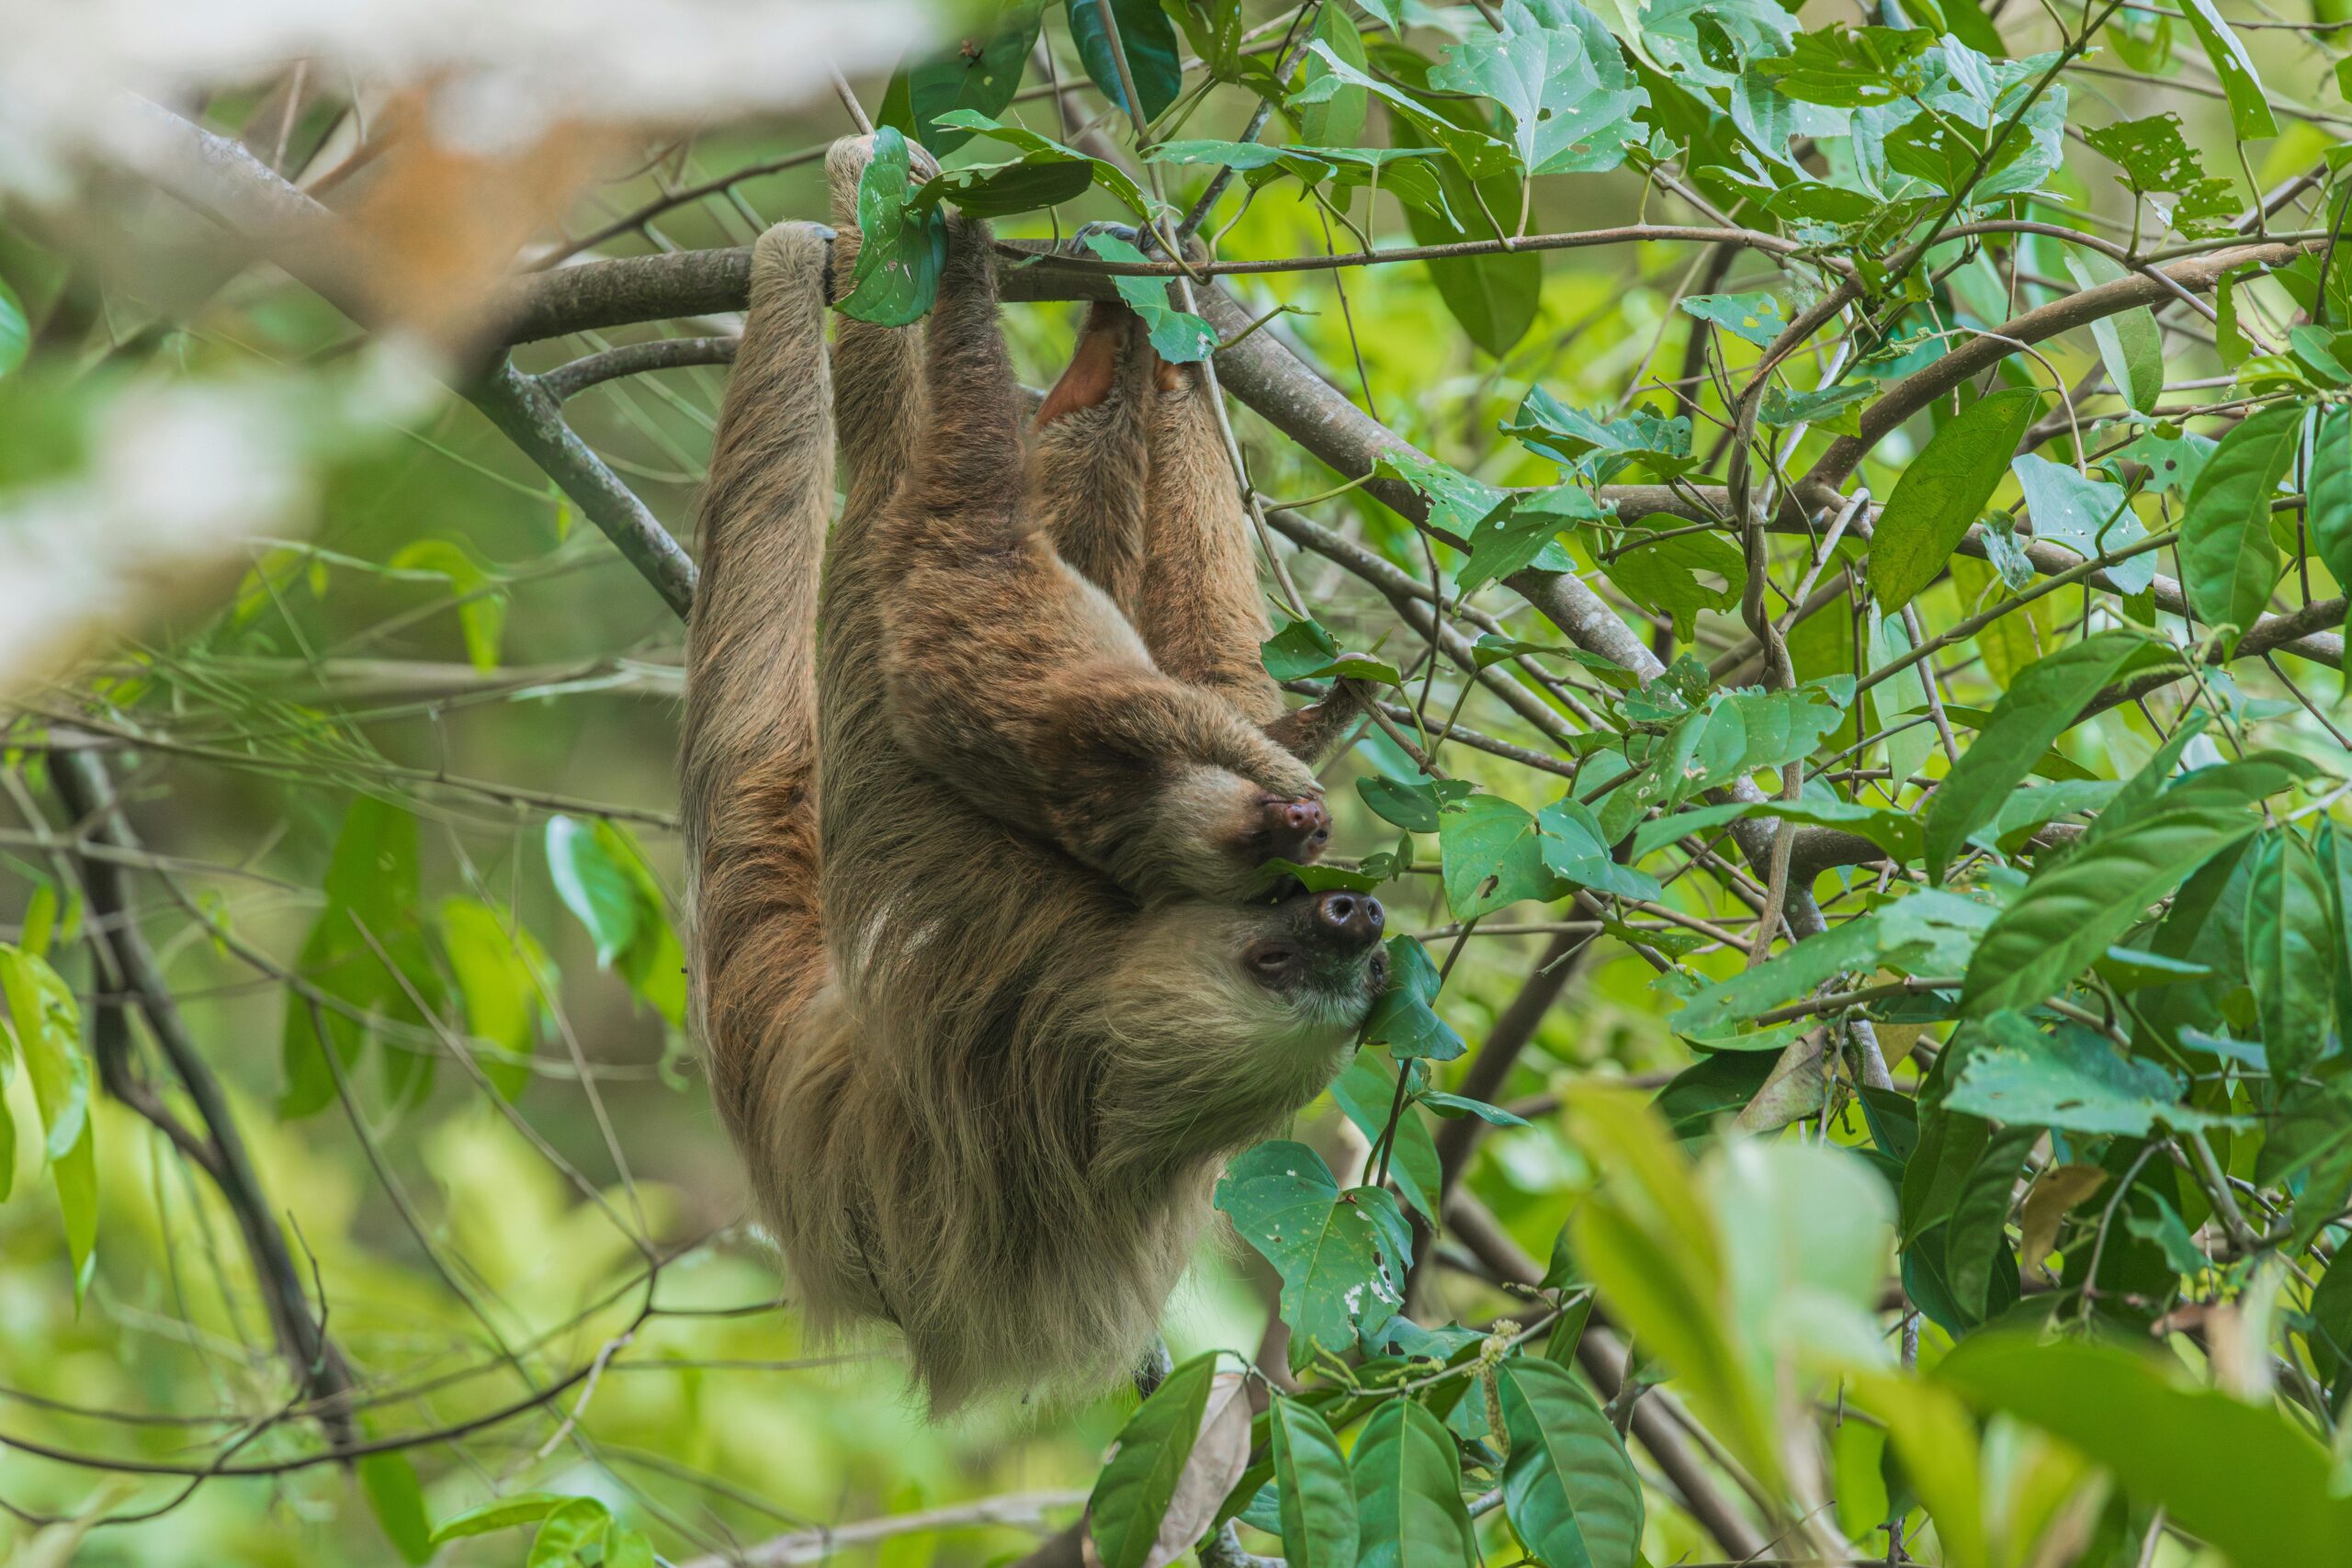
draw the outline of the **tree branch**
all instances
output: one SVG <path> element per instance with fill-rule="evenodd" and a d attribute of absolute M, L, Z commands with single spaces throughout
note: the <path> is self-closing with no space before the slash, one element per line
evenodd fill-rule
<path fill-rule="evenodd" d="M 126 1031 L 100 1052 L 101 1068 L 110 1089 L 155 1124 L 209 1175 L 236 1221 L 267 1314 L 298 1386 L 310 1397 L 330 1443 L 340 1450 L 357 1439 L 346 1404 L 354 1383 L 346 1360 L 324 1333 L 323 1303 L 315 1314 L 274 1207 L 262 1186 L 220 1083 L 197 1050 L 157 960 L 129 906 L 119 863 L 84 853 L 78 857 L 91 917 L 87 924 L 92 943 L 104 949 L 192 1102 L 204 1130 L 200 1138 L 166 1110 L 133 1075 Z M 95 751 L 76 750 L 51 753 L 51 777 L 61 799 L 76 819 L 75 837 L 133 853 L 141 847 L 122 812 L 104 761 Z M 100 1002 L 101 1035 L 121 1027 L 119 1001 Z"/>

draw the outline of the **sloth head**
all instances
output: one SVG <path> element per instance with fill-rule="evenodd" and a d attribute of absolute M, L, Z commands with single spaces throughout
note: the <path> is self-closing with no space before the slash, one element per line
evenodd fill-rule
<path fill-rule="evenodd" d="M 1386 985 L 1389 960 L 1381 943 L 1385 917 L 1378 899 L 1354 891 L 1302 892 L 1294 890 L 1269 902 L 1240 906 L 1187 899 L 1162 907 L 1140 921 L 1119 954 L 1117 986 L 1144 1007 L 1167 1007 L 1202 1031 L 1244 1036 L 1273 1047 L 1291 1041 L 1313 1049 L 1342 1043 L 1358 1029 Z"/>

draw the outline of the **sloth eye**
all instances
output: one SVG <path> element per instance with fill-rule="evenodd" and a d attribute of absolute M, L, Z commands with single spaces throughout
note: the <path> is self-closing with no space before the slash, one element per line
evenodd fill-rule
<path fill-rule="evenodd" d="M 1278 944 L 1269 944 L 1253 948 L 1245 954 L 1245 963 L 1256 975 L 1265 978 L 1278 978 L 1286 975 L 1295 964 L 1298 955 L 1295 949 Z"/>

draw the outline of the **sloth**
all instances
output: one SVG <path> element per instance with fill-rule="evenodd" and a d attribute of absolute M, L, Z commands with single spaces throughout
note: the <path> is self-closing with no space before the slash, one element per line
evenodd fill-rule
<path fill-rule="evenodd" d="M 1266 630 L 1236 487 L 1198 367 L 1162 362 L 1125 306 L 1097 306 L 1030 429 L 1001 336 L 989 230 L 954 215 L 936 306 L 923 328 L 886 329 L 842 317 L 828 356 L 826 307 L 856 258 L 855 191 L 872 145 L 852 138 L 830 155 L 835 228 L 788 221 L 756 243 L 746 329 L 723 404 L 700 520 L 701 581 L 689 626 L 682 791 L 695 892 L 693 982 L 715 1099 L 813 1335 L 893 1324 L 934 1415 L 980 1394 L 1080 1393 L 1134 1367 L 1200 1235 L 1222 1159 L 1277 1128 L 1326 1085 L 1386 980 L 1379 903 L 1358 893 L 1306 893 L 1267 863 L 1314 860 L 1330 827 L 1311 765 L 1361 709 L 1352 685 L 1290 712 L 1258 659 Z M 828 536 L 838 430 L 842 508 Z"/>

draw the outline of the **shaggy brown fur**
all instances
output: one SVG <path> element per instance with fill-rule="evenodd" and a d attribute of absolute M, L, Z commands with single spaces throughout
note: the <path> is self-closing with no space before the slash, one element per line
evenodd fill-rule
<path fill-rule="evenodd" d="M 852 141 L 831 157 L 838 238 L 811 224 L 782 224 L 757 243 L 748 326 L 723 410 L 703 516 L 703 580 L 689 634 L 684 800 L 696 887 L 695 980 L 716 1096 L 809 1321 L 820 1332 L 874 1318 L 897 1324 L 935 1411 L 983 1392 L 1083 1387 L 1130 1368 L 1194 1243 L 1220 1158 L 1270 1131 L 1321 1089 L 1383 981 L 1377 904 L 1343 894 L 1263 900 L 1268 857 L 1312 858 L 1329 823 L 1301 749 L 1338 728 L 1347 698 L 1287 716 L 1256 654 L 1266 628 L 1214 412 L 1193 369 L 1161 365 L 1125 309 L 1097 310 L 1024 454 L 984 227 L 955 220 L 947 273 L 926 332 L 842 321 L 829 367 L 823 339 L 825 288 L 854 261 L 854 188 L 868 151 Z M 845 510 L 825 543 L 835 422 L 844 434 Z"/>

